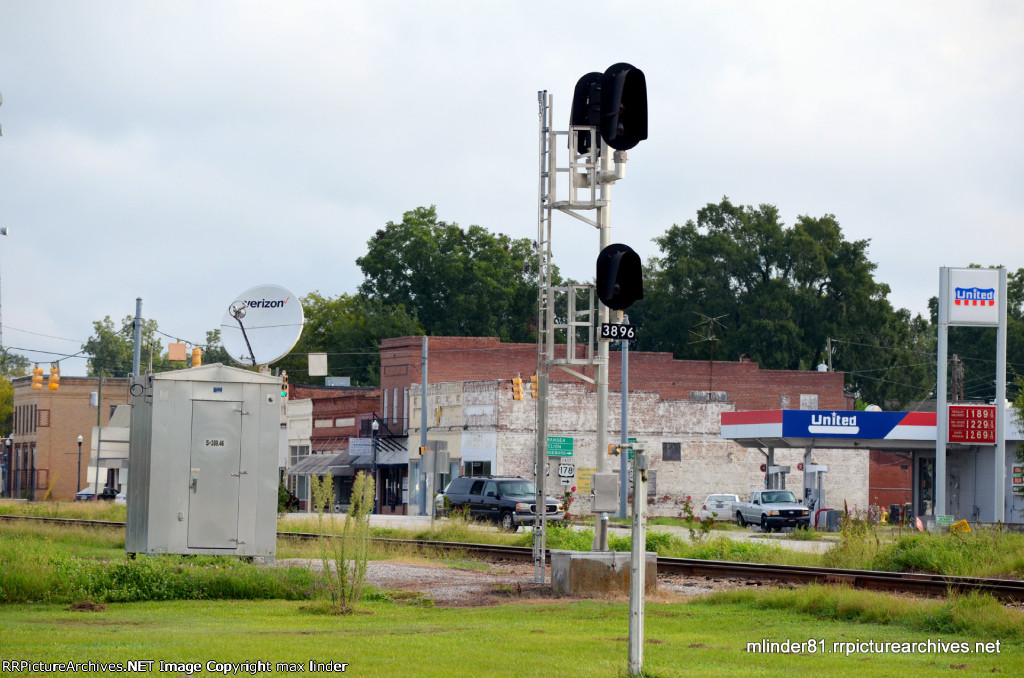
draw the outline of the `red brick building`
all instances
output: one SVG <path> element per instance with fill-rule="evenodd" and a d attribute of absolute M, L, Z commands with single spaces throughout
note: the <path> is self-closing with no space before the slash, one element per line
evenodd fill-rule
<path fill-rule="evenodd" d="M 887 508 L 891 505 L 908 503 L 912 502 L 912 477 L 913 461 L 911 452 L 887 452 L 873 449 L 870 454 L 869 499 L 871 504 Z"/>
<path fill-rule="evenodd" d="M 370 423 L 380 401 L 380 390 L 372 387 L 330 387 L 291 385 L 288 398 L 297 400 L 308 399 L 312 402 L 312 429 L 310 437 L 311 452 L 318 454 L 329 454 L 349 451 L 349 438 L 370 436 Z"/>
<path fill-rule="evenodd" d="M 746 361 L 736 362 L 677 360 L 670 353 L 630 351 L 629 356 L 629 390 L 656 392 L 664 399 L 707 399 L 710 391 L 713 400 L 732 402 L 737 410 L 798 409 L 852 409 L 852 399 L 843 392 L 844 375 L 840 372 L 762 370 L 757 363 Z M 503 343 L 497 338 L 428 337 L 428 383 L 438 383 L 512 378 L 518 375 L 525 378 L 537 371 L 537 344 Z M 408 426 L 408 390 L 410 385 L 421 383 L 422 337 L 401 337 L 381 341 L 381 395 L 383 416 L 401 430 Z M 608 391 L 621 391 L 621 360 L 618 353 L 611 353 Z M 552 382 L 581 383 L 578 379 L 559 369 L 550 372 Z M 581 372 L 593 377 L 593 368 L 579 368 Z"/>

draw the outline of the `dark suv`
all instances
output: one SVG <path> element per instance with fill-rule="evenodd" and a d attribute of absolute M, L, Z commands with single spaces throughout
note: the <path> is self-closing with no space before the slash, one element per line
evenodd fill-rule
<path fill-rule="evenodd" d="M 506 530 L 514 532 L 521 525 L 533 525 L 535 514 L 536 487 L 535 482 L 518 477 L 488 476 L 466 476 L 453 479 L 437 499 L 440 507 L 447 505 L 451 508 L 464 508 L 472 519 L 481 519 L 496 523 Z M 565 518 L 557 499 L 549 496 L 546 501 L 546 515 L 548 521 L 561 521 Z M 444 510 L 439 507 L 439 514 Z"/>

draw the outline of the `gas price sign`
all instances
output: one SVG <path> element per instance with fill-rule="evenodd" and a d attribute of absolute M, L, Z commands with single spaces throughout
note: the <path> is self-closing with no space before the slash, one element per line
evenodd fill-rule
<path fill-rule="evenodd" d="M 950 405 L 948 421 L 948 442 L 953 443 L 978 444 L 996 444 L 996 406 L 976 405 Z"/>

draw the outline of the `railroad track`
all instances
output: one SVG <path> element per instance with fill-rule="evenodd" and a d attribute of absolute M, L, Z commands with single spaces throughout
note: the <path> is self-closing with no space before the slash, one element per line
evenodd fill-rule
<path fill-rule="evenodd" d="M 922 573 L 908 573 L 730 562 L 680 558 L 658 557 L 657 565 L 659 573 L 666 573 L 717 578 L 735 578 L 801 584 L 813 583 L 842 584 L 855 588 L 892 592 L 907 592 L 942 597 L 952 591 L 963 593 L 974 591 L 988 593 L 1002 600 L 1024 603 L 1024 581 L 1018 580 L 952 576 Z M 412 547 L 429 551 L 455 551 L 480 558 L 532 562 L 533 556 L 531 547 L 468 543 L 374 538 L 375 543 L 408 549 Z M 100 527 L 125 528 L 124 522 L 75 519 L 0 515 L 0 519 L 15 521 L 34 521 L 43 523 Z M 302 540 L 319 539 L 319 533 L 278 532 L 278 537 Z"/>

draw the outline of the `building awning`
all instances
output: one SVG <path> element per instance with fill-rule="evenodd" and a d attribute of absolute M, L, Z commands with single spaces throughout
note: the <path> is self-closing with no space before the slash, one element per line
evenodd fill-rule
<path fill-rule="evenodd" d="M 355 458 L 347 453 L 336 454 L 312 455 L 305 457 L 288 469 L 288 474 L 292 476 L 323 476 L 330 472 L 334 477 L 345 476 L 355 476 L 355 471 L 351 463 Z"/>
<path fill-rule="evenodd" d="M 382 449 L 378 446 L 376 457 L 376 465 L 378 468 L 399 467 L 406 467 L 409 463 L 409 455 L 407 449 Z M 372 453 L 368 455 L 360 455 L 356 457 L 352 464 L 353 468 L 359 470 L 372 469 L 374 462 L 374 457 Z"/>

